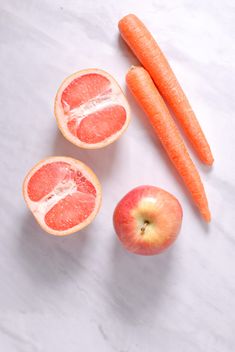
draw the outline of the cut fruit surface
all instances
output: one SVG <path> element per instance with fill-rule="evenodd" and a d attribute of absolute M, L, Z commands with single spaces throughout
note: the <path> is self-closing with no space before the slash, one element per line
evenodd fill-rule
<path fill-rule="evenodd" d="M 95 69 L 89 69 L 75 73 L 64 80 L 57 93 L 55 100 L 55 114 L 58 125 L 64 137 L 74 144 L 80 147 L 90 149 L 94 149 L 103 147 L 113 142 L 120 137 L 129 124 L 130 116 L 130 112 L 128 103 L 121 89 L 113 77 L 103 70 Z"/>
<path fill-rule="evenodd" d="M 66 235 L 78 231 L 90 223 L 96 215 L 99 209 L 101 202 L 101 186 L 96 176 L 93 171 L 80 161 L 66 157 L 51 157 L 41 161 L 34 167 L 33 167 L 25 178 L 23 186 L 23 194 L 27 205 L 42 228 L 47 232 L 54 235 Z"/>

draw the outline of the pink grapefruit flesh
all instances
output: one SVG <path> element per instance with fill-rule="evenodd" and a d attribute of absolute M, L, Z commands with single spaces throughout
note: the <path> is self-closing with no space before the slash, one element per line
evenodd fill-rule
<path fill-rule="evenodd" d="M 89 69 L 75 73 L 64 80 L 57 93 L 55 101 L 55 114 L 59 128 L 64 136 L 71 142 L 80 147 L 90 149 L 94 149 L 103 147 L 113 142 L 120 137 L 127 127 L 130 119 L 129 105 L 121 89 L 113 77 L 103 70 L 95 69 Z"/>
<path fill-rule="evenodd" d="M 93 220 L 99 209 L 101 201 L 101 187 L 99 182 L 93 171 L 80 161 L 71 158 L 63 157 L 51 157 L 41 161 L 34 167 L 29 172 L 24 181 L 23 188 L 23 192 L 26 203 L 38 222 L 44 230 L 53 235 L 67 235 L 83 228 Z"/>

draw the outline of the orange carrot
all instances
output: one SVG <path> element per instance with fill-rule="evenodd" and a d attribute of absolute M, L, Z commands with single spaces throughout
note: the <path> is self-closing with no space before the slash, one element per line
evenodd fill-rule
<path fill-rule="evenodd" d="M 157 86 L 160 92 L 173 111 L 175 115 L 185 132 L 187 136 L 202 162 L 211 166 L 214 160 L 209 146 L 197 119 L 184 93 L 171 68 L 166 58 L 153 37 L 142 22 L 133 14 L 129 14 L 120 20 L 119 25 L 120 32 L 123 38 L 149 73 Z"/>
<path fill-rule="evenodd" d="M 205 221 L 209 222 L 211 218 L 205 191 L 198 172 L 189 155 L 178 129 L 164 101 L 158 91 L 147 71 L 141 67 L 132 67 L 127 74 L 126 79 L 128 87 L 141 107 L 147 115 L 150 122 L 173 164 L 182 178 L 201 214 Z"/>

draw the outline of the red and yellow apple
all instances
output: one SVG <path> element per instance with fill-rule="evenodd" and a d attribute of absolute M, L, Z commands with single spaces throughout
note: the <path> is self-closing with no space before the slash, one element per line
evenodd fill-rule
<path fill-rule="evenodd" d="M 144 255 L 152 255 L 160 253 L 170 246 L 175 240 L 180 229 L 182 221 L 182 209 L 180 204 L 174 196 L 162 189 L 152 186 L 139 186 L 125 195 L 116 206 L 113 217 L 114 228 L 121 242 L 127 250 L 134 253 Z"/>

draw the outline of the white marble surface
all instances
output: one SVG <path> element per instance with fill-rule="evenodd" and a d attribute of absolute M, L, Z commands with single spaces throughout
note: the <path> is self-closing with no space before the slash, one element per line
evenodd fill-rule
<path fill-rule="evenodd" d="M 1 135 L 0 144 L 1 174 L 0 314 L 0 350 L 6 352 L 89 351 L 116 352 L 230 352 L 235 351 L 235 221 L 234 114 L 235 106 L 233 97 L 235 81 L 234 21 L 235 13 L 234 1 L 183 1 L 77 0 L 72 1 L 0 0 Z M 204 225 L 143 116 L 128 93 L 133 119 L 127 132 L 117 143 L 99 151 L 82 151 L 67 142 L 59 133 L 53 115 L 53 98 L 62 79 L 77 70 L 90 67 L 99 67 L 111 72 L 125 90 L 124 78 L 128 67 L 136 61 L 118 36 L 117 20 L 129 12 L 134 12 L 143 19 L 159 41 L 189 98 L 210 142 L 215 158 L 214 168 L 209 172 L 192 156 L 199 168 L 208 194 L 213 220 L 208 227 Z M 101 211 L 94 223 L 81 233 L 67 238 L 54 238 L 42 232 L 26 208 L 21 193 L 21 186 L 24 175 L 33 164 L 47 155 L 66 155 L 81 159 L 94 169 L 103 184 L 104 197 Z M 182 231 L 176 244 L 165 254 L 149 258 L 132 255 L 123 250 L 115 236 L 112 226 L 112 212 L 118 199 L 132 188 L 141 184 L 155 184 L 175 194 L 182 204 L 184 212 Z"/>

